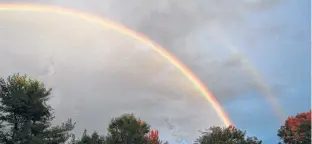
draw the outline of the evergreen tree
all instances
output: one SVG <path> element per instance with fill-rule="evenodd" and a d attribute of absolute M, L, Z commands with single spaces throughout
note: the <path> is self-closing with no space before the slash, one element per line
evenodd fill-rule
<path fill-rule="evenodd" d="M 87 134 L 87 130 L 84 130 L 84 132 L 80 140 L 75 141 L 74 144 L 107 144 L 107 143 L 104 136 L 100 136 L 97 132 L 93 132 L 91 135 L 91 136 Z"/>
<path fill-rule="evenodd" d="M 30 78 L 25 75 L 21 77 L 19 74 L 15 74 L 10 76 L 5 81 L 2 77 L 0 80 L 0 111 L 1 115 L 0 119 L 1 123 L 1 132 L 0 141 L 4 143 L 25 144 L 31 143 L 34 144 L 38 143 L 39 144 L 45 143 L 46 144 L 56 144 L 63 143 L 68 140 L 70 136 L 70 132 L 74 127 L 74 123 L 70 119 L 66 122 L 59 126 L 51 127 L 51 122 L 54 118 L 53 113 L 53 109 L 46 103 L 50 98 L 50 94 L 52 89 L 46 89 L 42 83 L 36 80 Z"/>

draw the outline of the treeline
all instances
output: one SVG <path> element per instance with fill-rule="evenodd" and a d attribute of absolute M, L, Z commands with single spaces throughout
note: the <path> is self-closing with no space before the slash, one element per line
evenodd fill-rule
<path fill-rule="evenodd" d="M 45 88 L 44 84 L 25 75 L 14 74 L 5 79 L 0 77 L 0 143 L 7 144 L 60 144 L 64 143 L 75 144 L 168 144 L 168 142 L 159 139 L 159 135 L 157 130 L 151 130 L 150 125 L 131 114 L 125 114 L 111 120 L 107 129 L 107 134 L 100 134 L 97 132 L 92 132 L 89 135 L 86 129 L 81 136 L 75 136 L 72 132 L 75 126 L 75 122 L 70 119 L 59 125 L 53 127 L 51 123 L 54 118 L 52 106 L 46 104 L 51 97 L 51 93 L 52 89 Z M 301 113 L 294 117 L 290 117 L 286 120 L 284 125 L 278 130 L 278 135 L 281 139 L 280 143 L 293 144 L 311 144 L 311 111 L 305 113 Z M 246 132 L 238 129 L 233 126 L 223 128 L 219 127 L 212 127 L 205 132 L 201 132 L 201 136 L 193 143 L 200 144 L 260 144 L 263 142 L 255 137 L 250 137 L 246 136 Z"/>

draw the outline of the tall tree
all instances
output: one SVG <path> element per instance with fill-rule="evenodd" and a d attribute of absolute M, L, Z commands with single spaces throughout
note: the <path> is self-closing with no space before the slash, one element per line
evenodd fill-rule
<path fill-rule="evenodd" d="M 259 144 L 263 143 L 255 137 L 247 137 L 246 139 L 246 132 L 242 131 L 238 129 L 233 126 L 230 126 L 225 128 L 217 127 L 212 127 L 208 130 L 210 131 L 201 132 L 202 134 L 196 141 L 197 144 Z"/>
<path fill-rule="evenodd" d="M 113 118 L 110 123 L 108 129 L 110 139 L 115 143 L 113 144 L 142 144 L 147 143 L 147 141 L 145 137 L 146 135 L 150 130 L 150 126 L 144 122 L 138 119 L 132 114 L 125 114 L 117 118 Z"/>
<path fill-rule="evenodd" d="M 300 113 L 293 117 L 294 116 L 288 117 L 289 118 L 285 121 L 284 125 L 282 125 L 278 131 L 278 135 L 285 144 L 310 144 L 311 142 L 311 110 L 308 112 Z"/>
<path fill-rule="evenodd" d="M 0 80 L 0 111 L 1 115 L 0 120 L 4 125 L 2 126 L 1 141 L 5 143 L 23 144 L 26 143 L 44 143 L 48 144 L 61 143 L 66 141 L 70 136 L 70 132 L 74 127 L 74 123 L 70 119 L 66 122 L 59 126 L 51 127 L 51 122 L 54 118 L 53 113 L 53 109 L 46 103 L 50 98 L 50 94 L 52 89 L 46 89 L 43 83 L 26 76 L 27 75 L 22 76 L 18 74 L 13 74 L 15 75 L 9 76 L 6 80 L 2 78 Z"/>

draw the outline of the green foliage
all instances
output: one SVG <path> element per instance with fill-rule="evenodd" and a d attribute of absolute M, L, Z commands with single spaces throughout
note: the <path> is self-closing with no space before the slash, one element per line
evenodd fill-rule
<path fill-rule="evenodd" d="M 75 141 L 74 144 L 108 144 L 105 137 L 104 136 L 100 136 L 97 132 L 93 132 L 91 135 L 91 136 L 87 134 L 87 130 L 85 130 L 80 140 Z"/>
<path fill-rule="evenodd" d="M 51 144 L 64 142 L 68 139 L 70 134 L 68 132 L 74 128 L 74 123 L 70 120 L 62 125 L 54 127 L 51 126 L 51 122 L 54 117 L 52 111 L 54 110 L 48 105 L 46 103 L 50 98 L 51 89 L 46 89 L 42 83 L 36 80 L 30 78 L 25 75 L 21 76 L 18 74 L 14 74 L 13 76 L 9 76 L 6 81 L 1 78 L 0 81 L 0 111 L 1 115 L 0 120 L 2 124 L 1 127 L 1 132 L 0 141 L 4 143 L 13 143 L 17 144 L 22 143 L 42 143 Z"/>
<path fill-rule="evenodd" d="M 112 119 L 107 129 L 109 133 L 105 136 L 94 132 L 90 135 L 85 130 L 82 136 L 78 139 L 70 132 L 74 129 L 75 123 L 70 119 L 60 125 L 52 126 L 51 121 L 54 119 L 53 110 L 47 103 L 50 98 L 50 96 L 52 89 L 46 89 L 43 83 L 25 76 L 15 74 L 5 79 L 0 78 L 0 143 L 13 144 L 59 144 L 63 143 L 78 144 L 162 144 L 163 142 L 159 139 L 157 130 L 150 131 L 150 126 L 146 123 L 137 118 L 132 114 L 125 114 Z M 289 117 L 281 127 L 278 132 L 278 136 L 287 144 L 304 144 L 311 143 L 311 111 L 305 113 L 301 113 L 293 117 Z M 202 136 L 199 137 L 196 142 L 198 144 L 262 144 L 262 142 L 255 137 L 247 137 L 245 131 L 242 131 L 231 126 L 223 128 L 219 127 L 211 127 L 207 132 L 201 132 Z M 168 144 L 168 142 L 163 143 Z"/>
<path fill-rule="evenodd" d="M 108 127 L 108 135 L 106 136 L 101 136 L 96 132 L 94 132 L 90 135 L 87 134 L 87 130 L 85 130 L 82 136 L 79 140 L 74 140 L 73 144 L 146 144 L 148 143 L 147 134 L 150 130 L 150 126 L 146 124 L 146 123 L 139 120 L 132 114 L 125 114 L 121 116 L 116 118 L 112 119 Z"/>
<path fill-rule="evenodd" d="M 235 128 L 234 126 L 230 126 L 225 128 L 217 127 L 212 127 L 208 130 L 210 131 L 202 132 L 202 136 L 199 137 L 196 142 L 198 144 L 261 144 L 262 142 L 263 141 L 259 141 L 256 137 L 247 137 L 247 139 L 245 139 L 246 132 L 244 132 Z"/>
<path fill-rule="evenodd" d="M 123 144 L 126 142 L 130 144 L 131 143 L 140 144 L 147 143 L 146 136 L 145 138 L 146 134 L 150 131 L 150 126 L 138 119 L 132 114 L 125 114 L 117 118 L 112 119 L 110 125 L 109 123 L 108 131 L 110 135 L 109 136 L 112 142 L 114 142 L 114 144 Z"/>

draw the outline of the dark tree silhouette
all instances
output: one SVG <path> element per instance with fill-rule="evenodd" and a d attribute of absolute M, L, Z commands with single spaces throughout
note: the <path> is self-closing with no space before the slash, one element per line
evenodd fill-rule
<path fill-rule="evenodd" d="M 246 132 L 237 129 L 233 126 L 230 126 L 225 128 L 217 127 L 212 127 L 208 130 L 210 131 L 202 132 L 201 131 L 202 135 L 197 139 L 196 144 L 259 144 L 263 143 L 255 137 L 249 137 L 245 138 L 246 136 Z"/>
<path fill-rule="evenodd" d="M 75 144 L 107 144 L 110 142 L 106 141 L 106 140 L 105 136 L 101 136 L 96 132 L 94 132 L 90 135 L 87 134 L 87 130 L 85 130 L 80 140 L 75 140 L 70 143 Z"/>
<path fill-rule="evenodd" d="M 113 118 L 110 123 L 108 129 L 110 139 L 116 144 L 124 144 L 125 142 L 129 144 L 132 143 L 147 143 L 145 136 L 150 130 L 150 126 L 145 122 L 142 121 L 138 119 L 132 114 L 125 114 L 117 118 Z"/>
<path fill-rule="evenodd" d="M 42 143 L 49 144 L 60 143 L 64 142 L 68 140 L 71 134 L 69 133 L 74 127 L 74 123 L 70 119 L 66 122 L 59 126 L 51 127 L 51 122 L 54 118 L 53 113 L 53 109 L 48 105 L 46 103 L 50 98 L 51 89 L 46 89 L 42 83 L 36 80 L 30 78 L 25 75 L 21 77 L 19 74 L 15 74 L 10 76 L 5 80 L 1 78 L 0 81 L 0 111 L 1 115 L 0 120 L 3 125 L 1 125 L 1 132 L 0 141 L 3 143 L 10 143 L 14 144 L 27 143 Z"/>

